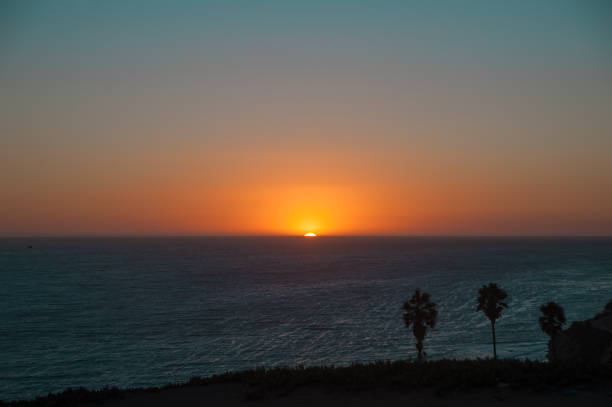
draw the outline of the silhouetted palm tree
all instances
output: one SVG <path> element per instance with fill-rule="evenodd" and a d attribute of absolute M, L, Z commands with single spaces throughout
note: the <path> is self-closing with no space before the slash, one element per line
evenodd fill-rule
<path fill-rule="evenodd" d="M 502 310 L 508 306 L 504 301 L 507 297 L 507 293 L 494 283 L 490 283 L 488 286 L 484 285 L 478 290 L 478 304 L 477 311 L 482 311 L 490 320 L 492 328 L 492 334 L 494 358 L 497 358 L 496 348 L 495 325 L 496 320 L 500 318 Z"/>
<path fill-rule="evenodd" d="M 539 324 L 541 328 L 550 338 L 548 345 L 549 352 L 548 353 L 548 358 L 551 362 L 555 360 L 554 350 L 552 346 L 552 338 L 562 330 L 562 326 L 566 321 L 563 308 L 555 302 L 549 302 L 539 308 L 543 315 L 539 317 Z"/>
<path fill-rule="evenodd" d="M 423 342 L 426 335 L 427 327 L 428 326 L 434 329 L 438 313 L 436 309 L 437 305 L 430 301 L 430 295 L 425 292 L 421 292 L 420 289 L 416 289 L 415 293 L 410 300 L 405 302 L 402 309 L 405 311 L 404 320 L 406 327 L 412 326 L 413 333 L 417 341 L 416 347 L 418 351 L 418 360 L 421 361 L 422 359 Z"/>

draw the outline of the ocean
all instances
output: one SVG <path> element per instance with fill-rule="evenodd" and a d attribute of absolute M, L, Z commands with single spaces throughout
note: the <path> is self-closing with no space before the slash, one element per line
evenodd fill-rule
<path fill-rule="evenodd" d="M 486 357 L 492 354 L 490 324 L 484 315 L 475 311 L 478 287 L 495 281 L 509 293 L 509 305 L 496 325 L 499 357 L 545 360 L 547 337 L 538 327 L 539 305 L 552 300 L 564 306 L 568 322 L 588 318 L 599 312 L 612 297 L 612 238 L 453 238 L 419 237 L 181 237 L 173 238 L 0 238 L 0 400 L 26 399 L 71 387 L 101 388 L 161 385 L 234 370 L 265 366 L 321 365 L 416 358 L 413 332 L 404 326 L 401 307 L 417 287 L 430 293 L 440 309 L 437 327 L 427 333 L 424 348 L 429 359 Z"/>

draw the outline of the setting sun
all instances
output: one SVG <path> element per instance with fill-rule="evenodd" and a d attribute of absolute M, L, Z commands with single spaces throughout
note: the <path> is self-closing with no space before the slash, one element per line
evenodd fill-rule
<path fill-rule="evenodd" d="M 304 237 L 316 237 L 318 236 L 314 233 L 310 232 L 306 233 L 305 232 Z"/>

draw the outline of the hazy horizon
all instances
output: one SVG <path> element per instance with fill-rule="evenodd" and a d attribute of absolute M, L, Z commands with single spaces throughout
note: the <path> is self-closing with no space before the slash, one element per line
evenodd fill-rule
<path fill-rule="evenodd" d="M 151 239 L 160 238 L 227 238 L 233 237 L 256 238 L 277 237 L 300 238 L 305 237 L 301 234 L 147 234 L 68 234 L 62 235 L 58 234 L 54 235 L 0 235 L 0 239 L 37 239 L 56 238 L 60 239 L 83 238 L 153 238 Z M 534 238 L 550 239 L 577 238 L 612 238 L 612 234 L 594 234 L 590 235 L 584 234 L 545 235 L 539 234 L 510 235 L 508 234 L 476 234 L 472 235 L 462 234 L 428 234 L 423 234 L 419 235 L 415 234 L 319 234 L 316 238 L 324 238 L 328 237 L 339 238 L 343 237 L 350 238 L 464 238 L 468 239 L 473 238 L 501 238 L 516 239 L 525 238 L 529 239 Z"/>

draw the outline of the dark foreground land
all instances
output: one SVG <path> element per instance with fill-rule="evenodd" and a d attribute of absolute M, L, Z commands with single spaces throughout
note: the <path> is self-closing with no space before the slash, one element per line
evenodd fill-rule
<path fill-rule="evenodd" d="M 357 364 L 347 367 L 329 367 L 258 369 L 203 378 L 194 378 L 187 383 L 160 388 L 130 389 L 111 388 L 94 391 L 83 389 L 72 389 L 32 400 L 7 403 L 0 402 L 0 406 L 202 406 L 206 405 L 249 406 L 263 405 L 268 406 L 335 406 L 342 404 L 357 406 L 393 406 L 397 405 L 426 406 L 485 406 L 500 404 L 506 406 L 612 406 L 612 368 L 603 366 L 558 365 L 538 362 L 514 360 L 486 360 L 458 361 L 442 360 L 422 363 L 406 362 L 381 362 L 370 364 Z"/>

